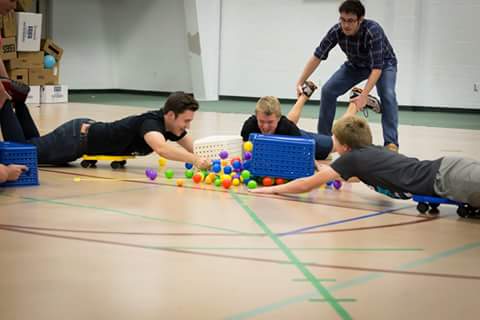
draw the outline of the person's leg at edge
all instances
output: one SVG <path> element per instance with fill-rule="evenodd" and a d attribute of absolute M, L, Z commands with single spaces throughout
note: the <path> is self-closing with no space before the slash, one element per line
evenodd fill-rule
<path fill-rule="evenodd" d="M 321 92 L 320 108 L 317 126 L 317 132 L 320 134 L 331 135 L 331 130 L 336 110 L 337 98 L 348 91 L 356 84 L 366 79 L 370 73 L 368 69 L 364 68 L 357 68 L 345 63 L 336 71 L 322 87 Z"/>
<path fill-rule="evenodd" d="M 5 141 L 8 141 L 20 143 L 28 143 L 26 138 L 21 124 L 18 119 L 16 114 L 13 110 L 12 103 L 9 99 L 4 105 L 0 107 L 0 124 L 3 137 Z"/>
<path fill-rule="evenodd" d="M 391 146 L 393 143 L 398 149 L 399 144 L 398 137 L 398 107 L 395 90 L 397 69 L 396 66 L 387 66 L 382 72 L 381 76 L 376 85 L 377 91 L 382 104 L 382 124 L 384 143 L 385 146 Z"/>
<path fill-rule="evenodd" d="M 29 139 L 40 136 L 37 126 L 36 126 L 34 121 L 32 118 L 27 106 L 24 102 L 16 102 L 14 106 L 15 108 L 15 112 L 19 121 L 21 125 L 26 139 Z"/>

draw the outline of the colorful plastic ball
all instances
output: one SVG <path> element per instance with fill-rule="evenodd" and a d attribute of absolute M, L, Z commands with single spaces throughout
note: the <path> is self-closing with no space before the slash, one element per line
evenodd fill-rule
<path fill-rule="evenodd" d="M 230 179 L 226 179 L 222 181 L 222 186 L 226 189 L 230 188 L 231 184 L 232 186 L 232 181 Z"/>
<path fill-rule="evenodd" d="M 159 167 L 162 168 L 167 164 L 167 159 L 163 157 L 160 157 L 158 161 Z"/>
<path fill-rule="evenodd" d="M 280 185 L 286 183 L 286 180 L 282 178 L 276 178 L 275 180 L 275 184 L 278 185 Z"/>
<path fill-rule="evenodd" d="M 147 168 L 145 171 L 146 176 L 151 180 L 155 180 L 157 177 L 157 171 L 153 170 L 155 169 Z"/>
<path fill-rule="evenodd" d="M 249 160 L 245 161 L 244 160 L 243 167 L 245 170 L 249 170 L 251 166 L 251 161 Z"/>
<path fill-rule="evenodd" d="M 51 55 L 45 55 L 44 58 L 44 68 L 47 69 L 51 69 L 55 66 L 56 62 L 55 58 Z"/>
<path fill-rule="evenodd" d="M 188 169 L 192 169 L 193 168 L 193 164 L 191 163 L 185 163 L 185 168 Z"/>
<path fill-rule="evenodd" d="M 193 170 L 188 169 L 188 170 L 185 171 L 185 177 L 189 179 L 191 179 L 192 178 L 194 174 Z"/>
<path fill-rule="evenodd" d="M 337 190 L 339 190 L 342 186 L 342 182 L 339 180 L 334 180 L 332 186 L 333 184 L 333 187 Z"/>
<path fill-rule="evenodd" d="M 230 166 L 225 166 L 223 170 L 225 174 L 231 174 L 232 172 L 232 167 Z"/>
<path fill-rule="evenodd" d="M 172 179 L 174 176 L 174 171 L 171 169 L 167 169 L 164 174 L 166 175 L 164 176 L 168 179 Z"/>
<path fill-rule="evenodd" d="M 232 185 L 235 186 L 239 186 L 240 184 L 240 180 L 238 178 L 234 178 L 232 181 Z"/>
<path fill-rule="evenodd" d="M 223 167 L 230 165 L 229 164 L 228 160 L 225 159 L 221 161 L 222 168 Z"/>
<path fill-rule="evenodd" d="M 218 187 L 222 184 L 222 182 L 220 178 L 216 178 L 218 179 L 215 179 L 214 184 L 217 188 Z"/>
<path fill-rule="evenodd" d="M 240 161 L 238 160 L 234 160 L 236 161 L 233 161 L 232 165 L 234 169 L 238 169 L 237 170 L 241 168 L 242 165 Z"/>
<path fill-rule="evenodd" d="M 244 151 L 249 152 L 251 152 L 253 149 L 253 143 L 250 141 L 246 141 L 243 146 Z"/>
<path fill-rule="evenodd" d="M 257 188 L 257 182 L 254 180 L 250 180 L 247 185 L 248 189 L 253 189 Z"/>
<path fill-rule="evenodd" d="M 242 176 L 244 180 L 249 179 L 250 179 L 251 175 L 250 171 L 246 170 L 244 170 L 241 172 L 241 176 Z"/>
<path fill-rule="evenodd" d="M 205 178 L 204 182 L 209 185 L 213 183 L 213 181 L 210 175 L 209 175 L 206 177 Z"/>
<path fill-rule="evenodd" d="M 244 160 L 251 160 L 252 158 L 252 153 L 248 151 L 247 151 L 245 152 L 244 153 Z"/>
<path fill-rule="evenodd" d="M 327 181 L 326 184 L 327 187 L 331 187 L 333 184 L 333 180 L 329 180 L 331 181 Z"/>
<path fill-rule="evenodd" d="M 225 175 L 222 175 L 221 179 L 222 183 L 224 180 L 230 180 L 231 182 L 232 178 L 230 175 L 223 174 Z"/>
<path fill-rule="evenodd" d="M 212 167 L 212 171 L 216 173 L 219 173 L 221 170 L 221 165 L 219 164 L 214 164 Z"/>
<path fill-rule="evenodd" d="M 274 183 L 273 179 L 269 177 L 264 177 L 262 180 L 262 184 L 265 186 L 272 186 Z"/>
<path fill-rule="evenodd" d="M 179 187 L 183 187 L 184 183 L 183 179 L 177 179 L 176 181 L 176 185 Z"/>
<path fill-rule="evenodd" d="M 194 182 L 198 184 L 198 183 L 202 182 L 203 178 L 203 177 L 202 173 L 198 172 L 194 174 L 192 179 L 193 179 Z"/>
<path fill-rule="evenodd" d="M 241 158 L 237 156 L 235 157 L 233 157 L 230 161 L 230 163 L 233 167 L 233 163 L 236 161 L 237 161 L 241 162 Z"/>
<path fill-rule="evenodd" d="M 216 179 L 216 174 L 212 172 L 208 174 L 207 177 L 209 177 L 212 182 Z"/>
<path fill-rule="evenodd" d="M 224 150 L 223 150 L 219 153 L 219 157 L 222 159 L 226 159 L 228 156 L 228 152 Z"/>

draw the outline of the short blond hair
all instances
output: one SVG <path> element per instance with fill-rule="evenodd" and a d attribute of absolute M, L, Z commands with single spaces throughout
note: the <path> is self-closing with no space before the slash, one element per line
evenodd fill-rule
<path fill-rule="evenodd" d="M 372 144 L 372 137 L 371 130 L 366 120 L 357 116 L 348 116 L 340 119 L 336 122 L 332 130 L 333 134 L 340 144 L 345 145 L 353 149 L 361 148 Z"/>
<path fill-rule="evenodd" d="M 265 96 L 260 98 L 257 102 L 255 110 L 255 113 L 258 114 L 259 112 L 264 114 L 268 116 L 273 115 L 271 114 L 278 116 L 276 117 L 281 117 L 281 109 L 279 99 L 273 96 Z"/>

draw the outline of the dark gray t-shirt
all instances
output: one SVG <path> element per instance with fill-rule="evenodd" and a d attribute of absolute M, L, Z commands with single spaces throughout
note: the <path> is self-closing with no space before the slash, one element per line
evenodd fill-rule
<path fill-rule="evenodd" d="M 344 154 L 331 164 L 331 167 L 346 180 L 352 177 L 356 177 L 376 191 L 393 198 L 409 199 L 412 194 L 435 196 L 434 187 L 434 180 L 440 166 L 442 159 L 421 161 L 415 158 L 410 158 L 400 154 L 391 151 L 385 148 L 371 145 L 371 146 L 353 150 Z"/>

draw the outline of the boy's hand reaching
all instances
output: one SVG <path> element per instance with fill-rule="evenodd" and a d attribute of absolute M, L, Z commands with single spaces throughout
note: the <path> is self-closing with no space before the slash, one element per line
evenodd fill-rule
<path fill-rule="evenodd" d="M 27 171 L 28 169 L 28 167 L 24 165 L 21 165 L 11 164 L 7 166 L 8 176 L 7 180 L 10 181 L 15 181 L 19 178 L 22 173 Z"/>

